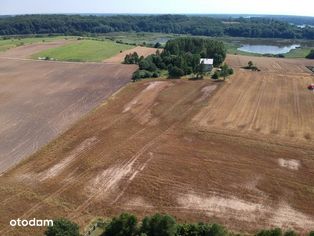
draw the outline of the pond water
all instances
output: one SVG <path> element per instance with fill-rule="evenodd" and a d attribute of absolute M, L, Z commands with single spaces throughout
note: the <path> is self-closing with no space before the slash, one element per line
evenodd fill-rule
<path fill-rule="evenodd" d="M 288 45 L 284 46 L 268 45 L 258 45 L 246 44 L 237 49 L 240 51 L 252 53 L 261 54 L 284 54 L 290 52 L 290 51 L 299 47 L 301 46 L 298 44 Z"/>

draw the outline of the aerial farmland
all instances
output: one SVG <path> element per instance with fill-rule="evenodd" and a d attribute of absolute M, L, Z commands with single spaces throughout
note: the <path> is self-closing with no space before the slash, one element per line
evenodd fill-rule
<path fill-rule="evenodd" d="M 314 26 L 296 26 L 297 22 L 310 22 L 314 19 L 281 16 L 249 17 L 170 15 L 35 15 L 0 17 L 0 236 L 23 236 L 34 235 L 57 236 L 116 236 L 196 236 L 200 235 L 221 236 L 244 235 L 279 236 L 314 235 L 314 57 Z M 15 225 L 20 221 L 29 223 L 31 219 L 51 219 L 54 225 L 36 227 Z"/>
<path fill-rule="evenodd" d="M 129 84 L 112 96 L 107 98 L 129 81 L 133 66 L 109 63 L 71 63 L 40 61 L 20 61 L 16 59 L 1 59 L 2 88 L 15 88 L 12 92 L 15 96 L 2 96 L 2 114 L 7 114 L 6 126 L 2 126 L 2 137 L 10 137 L 10 143 L 2 143 L 1 153 L 7 153 L 1 168 L 11 167 L 24 157 L 38 151 L 1 177 L 2 216 L 0 222 L 3 234 L 9 235 L 11 231 L 5 227 L 8 214 L 25 218 L 47 214 L 53 217 L 64 216 L 84 226 L 97 215 L 113 216 L 124 211 L 132 212 L 140 216 L 158 211 L 170 213 L 180 220 L 215 221 L 236 230 L 245 229 L 251 233 L 260 227 L 274 226 L 291 227 L 304 233 L 314 227 L 314 207 L 311 203 L 313 180 L 314 135 L 313 130 L 314 94 L 306 89 L 306 85 L 314 82 L 314 77 L 305 65 L 314 64 L 304 60 L 270 59 L 229 55 L 226 60 L 235 69 L 235 73 L 226 83 L 218 83 L 210 80 L 196 81 L 172 81 L 160 79 Z M 262 71 L 258 72 L 243 69 L 248 60 L 253 60 Z M 12 107 L 14 103 L 19 112 L 25 105 L 32 115 L 19 117 Z M 24 121 L 18 129 L 9 129 L 15 123 L 10 116 Z M 10 151 L 21 140 L 25 140 L 18 145 L 13 160 Z M 25 234 L 37 231 L 23 228 Z M 3 80 L 8 76 L 12 77 L 9 83 Z M 49 97 L 38 100 L 42 93 Z M 4 207 L 10 199 L 11 208 Z M 47 143 L 59 135 L 54 141 L 43 147 Z M 29 85 L 36 82 L 36 87 Z M 18 67 L 19 71 L 12 70 Z"/>

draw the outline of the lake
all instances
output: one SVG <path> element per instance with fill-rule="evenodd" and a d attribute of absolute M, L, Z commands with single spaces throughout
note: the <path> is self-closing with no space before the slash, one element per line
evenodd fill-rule
<path fill-rule="evenodd" d="M 289 52 L 291 51 L 301 46 L 298 44 L 289 45 L 285 46 L 269 45 L 259 45 L 245 44 L 238 48 L 239 52 L 240 51 L 252 53 L 261 54 L 284 54 Z"/>

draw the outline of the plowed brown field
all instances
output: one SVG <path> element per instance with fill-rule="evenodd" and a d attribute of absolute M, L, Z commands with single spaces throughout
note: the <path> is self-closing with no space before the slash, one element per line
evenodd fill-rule
<path fill-rule="evenodd" d="M 0 235 L 25 235 L 39 233 L 43 229 L 27 228 L 9 228 L 9 219 L 17 219 L 67 217 L 83 226 L 96 216 L 110 216 L 127 211 L 141 216 L 157 212 L 170 213 L 180 221 L 204 221 L 221 223 L 236 231 L 253 232 L 261 228 L 276 226 L 295 229 L 303 234 L 314 228 L 314 141 L 313 124 L 314 94 L 307 90 L 305 84 L 314 81 L 314 77 L 302 65 L 308 61 L 294 65 L 288 60 L 233 57 L 227 59 L 236 69 L 235 75 L 226 83 L 217 83 L 209 81 L 144 81 L 131 84 L 110 98 L 101 106 L 36 154 L 0 178 Z M 249 60 L 258 61 L 261 72 L 244 71 L 240 67 Z M 279 64 L 277 71 L 271 67 Z"/>
<path fill-rule="evenodd" d="M 136 67 L 124 65 L 64 63 L 40 61 L 5 59 L 0 59 L 0 168 L 0 174 L 34 152 L 66 130 L 72 124 L 101 103 L 106 98 L 130 81 L 131 76 Z"/>

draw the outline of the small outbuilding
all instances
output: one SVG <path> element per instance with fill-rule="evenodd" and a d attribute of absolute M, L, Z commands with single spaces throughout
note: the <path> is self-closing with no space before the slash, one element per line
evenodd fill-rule
<path fill-rule="evenodd" d="M 308 87 L 309 90 L 314 90 L 314 84 L 310 84 Z"/>
<path fill-rule="evenodd" d="M 213 68 L 214 59 L 206 58 L 201 58 L 200 60 L 200 64 L 201 64 L 205 65 L 203 67 L 204 72 L 207 72 L 212 70 Z"/>

